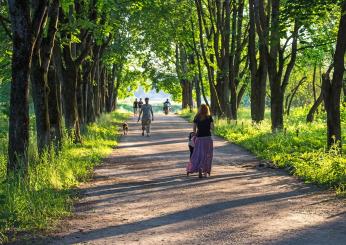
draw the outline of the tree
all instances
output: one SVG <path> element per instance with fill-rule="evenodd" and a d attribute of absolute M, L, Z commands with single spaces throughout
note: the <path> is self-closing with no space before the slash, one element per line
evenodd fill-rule
<path fill-rule="evenodd" d="M 31 6 L 30 1 L 14 0 L 9 0 L 8 2 L 11 21 L 13 50 L 12 61 L 12 78 L 10 104 L 9 131 L 9 141 L 8 152 L 9 158 L 7 168 L 8 174 L 13 173 L 17 173 L 22 170 L 25 175 L 28 169 L 28 154 L 29 132 L 29 80 L 32 56 L 34 47 L 42 28 L 44 18 L 48 10 L 48 1 L 34 1 Z"/>
<path fill-rule="evenodd" d="M 267 77 L 267 66 L 268 66 L 265 54 L 265 44 L 261 41 L 267 40 L 268 33 L 263 33 L 263 38 L 258 44 L 259 57 L 257 62 L 256 39 L 256 29 L 260 34 L 262 33 L 261 26 L 267 26 L 267 19 L 260 18 L 259 14 L 259 10 L 255 11 L 255 6 L 254 4 L 255 0 L 249 0 L 249 44 L 248 51 L 249 61 L 249 65 L 251 76 L 251 117 L 254 122 L 259 122 L 264 120 L 265 106 L 266 89 Z M 257 20 L 257 29 L 256 26 L 256 18 Z M 255 16 L 257 13 L 257 17 Z"/>
<path fill-rule="evenodd" d="M 346 49 L 346 1 L 343 1 L 341 5 L 341 14 L 338 31 L 337 39 L 333 62 L 334 71 L 333 72 L 333 76 L 331 80 L 327 77 L 323 80 L 322 86 L 324 103 L 327 114 L 327 142 L 329 148 L 335 143 L 337 143 L 341 150 L 342 143 L 341 140 L 341 131 L 340 108 L 341 92 L 343 80 L 343 77 L 345 70 L 344 62 Z"/>
<path fill-rule="evenodd" d="M 32 60 L 31 74 L 32 94 L 35 110 L 37 138 L 37 144 L 39 153 L 43 153 L 51 144 L 51 134 L 49 114 L 49 97 L 48 76 L 48 72 L 50 65 L 51 57 L 53 50 L 55 35 L 57 31 L 57 26 L 59 10 L 59 0 L 53 0 L 49 5 L 48 13 L 45 18 L 49 23 L 46 29 L 47 33 L 45 37 L 43 33 L 45 28 L 41 28 L 41 32 L 34 48 Z M 52 96 L 54 96 L 54 90 L 52 90 Z"/>

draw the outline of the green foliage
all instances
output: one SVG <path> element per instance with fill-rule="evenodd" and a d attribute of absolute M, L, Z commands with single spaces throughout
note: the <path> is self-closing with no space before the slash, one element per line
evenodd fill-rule
<path fill-rule="evenodd" d="M 285 124 L 288 127 L 282 132 L 272 134 L 269 113 L 266 114 L 266 119 L 260 124 L 253 124 L 249 117 L 250 113 L 248 108 L 240 110 L 238 123 L 233 122 L 229 124 L 223 120 L 216 120 L 215 127 L 215 134 L 221 136 L 229 141 L 240 145 L 249 150 L 262 159 L 269 160 L 278 167 L 287 169 L 291 173 L 307 181 L 335 188 L 338 193 L 346 194 L 346 158 L 338 154 L 335 148 L 326 153 L 326 131 L 325 116 L 322 112 L 313 124 L 305 124 L 306 109 L 297 109 L 293 110 L 291 116 L 285 118 Z M 195 114 L 188 111 L 183 111 L 181 115 L 191 121 Z M 344 129 L 346 128 L 346 108 L 343 108 L 342 113 L 343 122 L 342 123 Z M 343 140 L 346 141 L 346 133 L 344 130 L 343 134 Z M 346 148 L 344 145 L 343 151 L 346 155 Z"/>
<path fill-rule="evenodd" d="M 45 229 L 52 226 L 57 219 L 70 214 L 72 202 L 74 197 L 73 193 L 71 189 L 89 178 L 94 167 L 101 162 L 102 158 L 110 153 L 112 148 L 116 145 L 118 133 L 118 125 L 127 118 L 128 114 L 117 112 L 101 116 L 97 122 L 88 126 L 85 132 L 83 144 L 78 145 L 68 142 L 64 143 L 62 151 L 57 155 L 51 154 L 47 154 L 40 159 L 32 143 L 29 150 L 30 160 L 30 169 L 28 179 L 24 182 L 13 179 L 5 180 L 5 172 L 7 159 L 6 148 L 1 148 L 0 159 L 0 180 L 2 183 L 0 186 L 0 233 L 3 239 L 8 232 L 13 233 L 25 230 L 30 230 Z M 5 145 L 6 138 L 1 138 L 1 145 Z"/>

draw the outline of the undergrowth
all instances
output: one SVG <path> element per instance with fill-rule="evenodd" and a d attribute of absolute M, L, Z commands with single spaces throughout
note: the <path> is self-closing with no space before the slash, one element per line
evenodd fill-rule
<path fill-rule="evenodd" d="M 83 133 L 83 143 L 77 145 L 65 140 L 60 154 L 44 155 L 40 160 L 38 156 L 37 151 L 33 146 L 36 138 L 32 137 L 29 152 L 29 159 L 30 166 L 28 179 L 24 182 L 11 179 L 11 181 L 5 181 L 6 175 L 7 149 L 6 137 L 1 137 L 0 160 L 0 243 L 8 240 L 7 235 L 25 231 L 45 230 L 54 227 L 54 223 L 60 218 L 70 214 L 73 199 L 75 198 L 73 188 L 90 177 L 95 166 L 101 162 L 102 158 L 109 154 L 114 146 L 117 144 L 118 128 L 119 123 L 123 121 L 127 118 L 128 114 L 120 112 L 113 112 L 113 113 L 101 116 L 96 123 L 89 125 Z"/>
<path fill-rule="evenodd" d="M 249 150 L 260 158 L 270 161 L 278 167 L 286 169 L 291 173 L 303 179 L 307 182 L 311 182 L 328 187 L 334 188 L 339 195 L 346 195 L 346 160 L 345 156 L 346 152 L 346 108 L 342 109 L 342 124 L 343 140 L 344 144 L 343 149 L 343 155 L 338 154 L 339 151 L 335 147 L 328 151 L 326 149 L 326 125 L 324 112 L 319 114 L 314 123 L 306 123 L 305 118 L 307 113 L 307 109 L 296 109 L 292 111 L 290 116 L 285 116 L 285 128 L 282 132 L 272 133 L 269 112 L 266 112 L 266 117 L 264 121 L 259 124 L 253 124 L 250 117 L 250 110 L 246 108 L 242 108 L 239 112 L 238 120 L 229 122 L 225 120 L 215 120 L 215 134 L 220 136 L 231 142 L 238 144 Z M 195 112 L 182 111 L 180 115 L 192 122 Z"/>

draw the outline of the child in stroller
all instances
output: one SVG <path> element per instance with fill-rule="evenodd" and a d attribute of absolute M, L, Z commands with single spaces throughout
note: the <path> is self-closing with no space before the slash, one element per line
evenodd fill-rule
<path fill-rule="evenodd" d="M 196 134 L 195 132 L 191 132 L 189 135 L 189 139 L 188 144 L 190 152 L 190 159 L 191 157 L 192 156 L 195 144 L 195 140 Z"/>

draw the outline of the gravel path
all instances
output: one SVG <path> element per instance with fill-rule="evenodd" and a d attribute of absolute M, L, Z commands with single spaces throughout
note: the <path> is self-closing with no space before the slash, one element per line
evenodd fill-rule
<path fill-rule="evenodd" d="M 153 124 L 151 137 L 141 137 L 139 129 L 140 125 L 133 121 L 129 123 L 129 135 L 122 138 L 120 145 L 105 161 L 103 165 L 96 169 L 94 180 L 81 186 L 83 197 L 75 208 L 75 215 L 70 219 L 63 222 L 62 230 L 46 243 L 61 244 L 186 244 L 339 244 L 346 244 L 346 206 L 344 200 L 339 200 L 332 194 L 301 182 L 279 170 L 258 167 L 259 161 L 248 152 L 219 138 L 215 138 L 214 162 L 211 177 L 200 179 L 195 175 L 186 177 L 184 168 L 188 160 L 187 136 L 191 129 L 191 125 L 175 115 L 164 116 L 160 115 Z"/>

